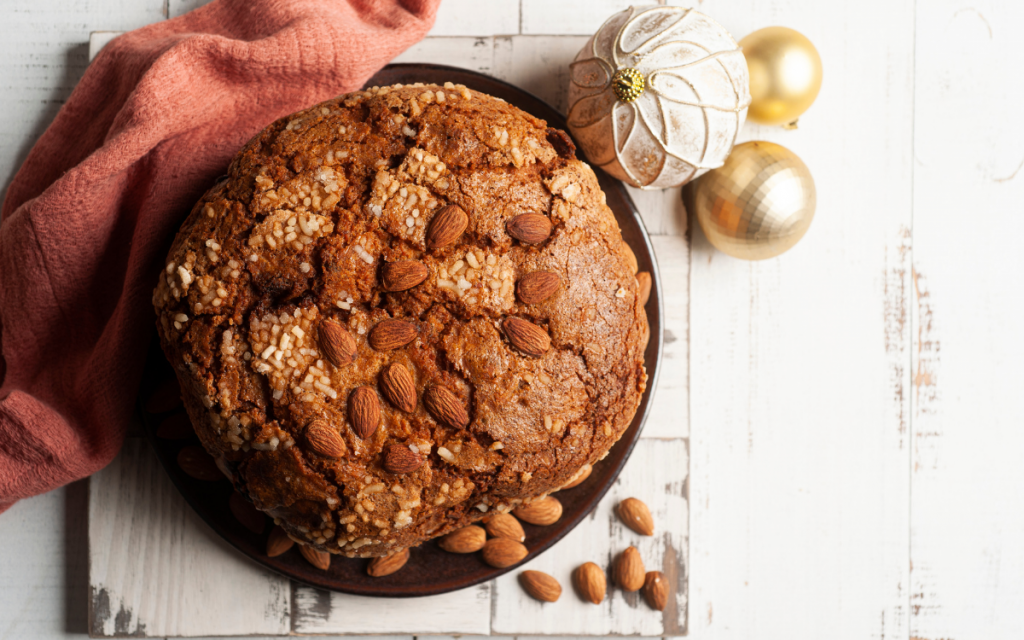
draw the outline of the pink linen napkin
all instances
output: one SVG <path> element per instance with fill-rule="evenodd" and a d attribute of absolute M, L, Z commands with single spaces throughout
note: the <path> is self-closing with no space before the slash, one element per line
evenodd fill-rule
<path fill-rule="evenodd" d="M 359 88 L 372 74 L 430 30 L 440 0 L 217 0 L 199 10 L 119 36 L 102 50 L 47 131 L 40 138 L 6 192 L 0 230 L 0 513 L 18 499 L 42 493 L 93 473 L 109 463 L 120 448 L 136 396 L 146 347 L 153 325 L 151 295 L 170 241 L 192 205 L 225 169 L 238 148 L 273 120 L 325 99 Z"/>

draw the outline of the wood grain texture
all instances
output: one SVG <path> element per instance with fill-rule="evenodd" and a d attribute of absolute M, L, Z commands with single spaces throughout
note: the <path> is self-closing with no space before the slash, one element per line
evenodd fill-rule
<path fill-rule="evenodd" d="M 675 636 L 685 634 L 687 614 L 688 484 L 688 453 L 686 440 L 663 440 L 643 439 L 638 442 L 632 459 L 595 511 L 553 548 L 539 557 L 494 581 L 492 633 L 513 635 Z M 600 565 L 610 577 L 612 559 L 629 545 L 637 546 L 648 570 L 663 570 L 672 585 L 668 608 L 664 614 L 650 610 L 639 593 L 626 593 L 613 586 L 609 576 L 609 594 L 601 605 L 584 604 L 572 590 L 571 573 L 579 565 L 589 561 Z M 615 504 L 626 497 L 637 497 L 651 508 L 655 524 L 655 534 L 651 537 L 642 536 L 627 528 L 614 513 Z M 528 596 L 518 583 L 518 572 L 527 569 L 542 571 L 555 577 L 563 586 L 563 594 L 557 603 L 541 603 Z"/>
<path fill-rule="evenodd" d="M 691 258 L 691 372 L 692 472 L 691 634 L 696 637 L 908 638 L 909 572 L 910 231 L 913 116 L 914 2 L 875 0 L 854 5 L 792 0 L 770 4 L 750 1 L 704 4 L 737 38 L 765 25 L 781 23 L 804 32 L 819 48 L 826 70 L 821 95 L 794 132 L 748 125 L 741 138 L 774 140 L 795 151 L 809 166 L 818 186 L 817 215 L 805 239 L 781 258 L 750 264 L 713 251 L 701 232 L 694 231 Z M 868 34 L 877 46 L 857 46 L 858 34 Z"/>
<path fill-rule="evenodd" d="M 90 635 L 100 636 L 125 635 L 157 636 L 238 635 L 282 635 L 290 631 L 290 600 L 289 581 L 246 560 L 200 521 L 172 484 L 146 441 L 130 438 L 114 462 L 89 480 Z"/>
<path fill-rule="evenodd" d="M 428 634 L 488 634 L 490 630 L 491 606 L 491 588 L 488 583 L 448 594 L 418 598 L 370 598 L 324 591 L 296 584 L 293 588 L 293 631 L 298 634 L 390 634 L 403 633 Z"/>
<path fill-rule="evenodd" d="M 1024 98 L 1024 85 L 1012 70 L 1024 66 L 1024 42 L 1020 37 L 1024 11 L 1019 1 L 987 0 L 971 4 L 940 0 L 918 4 L 914 158 L 913 321 L 912 451 L 910 636 L 924 640 L 973 640 L 1020 637 L 1024 624 L 1024 477 L 1024 407 L 1021 403 L 1023 377 L 1024 257 L 1020 249 L 1024 229 L 1024 125 L 1019 110 Z"/>

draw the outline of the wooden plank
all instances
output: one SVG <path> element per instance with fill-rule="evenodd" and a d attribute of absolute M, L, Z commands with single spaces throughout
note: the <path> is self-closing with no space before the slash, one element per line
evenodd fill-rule
<path fill-rule="evenodd" d="M 653 404 L 642 434 L 643 438 L 686 438 L 690 437 L 689 400 L 689 279 L 690 265 L 689 244 L 686 237 L 677 235 L 651 235 L 661 277 L 664 310 L 663 325 L 663 351 L 658 382 L 653 392 Z"/>
<path fill-rule="evenodd" d="M 300 634 L 396 634 L 404 633 L 427 634 L 488 634 L 490 630 L 491 590 L 489 583 L 447 594 L 418 598 L 369 598 L 325 591 L 295 584 L 294 588 L 293 632 Z"/>
<path fill-rule="evenodd" d="M 639 6 L 651 4 L 656 2 L 635 3 L 628 0 L 590 0 L 584 3 L 544 0 L 522 0 L 521 33 L 525 35 L 573 35 L 590 36 L 612 15 L 634 4 Z"/>
<path fill-rule="evenodd" d="M 687 617 L 688 481 L 688 454 L 686 440 L 646 440 L 639 441 L 630 462 L 594 512 L 552 549 L 522 567 L 494 581 L 494 601 L 493 632 L 497 634 L 531 635 L 672 636 L 685 634 Z M 648 570 L 662 570 L 674 587 L 665 614 L 651 610 L 637 593 L 626 593 L 611 584 L 605 601 L 597 606 L 581 601 L 571 587 L 571 572 L 581 564 L 590 560 L 609 571 L 614 557 L 631 544 L 638 548 Z M 644 537 L 625 527 L 613 511 L 616 504 L 626 497 L 637 497 L 651 508 L 656 528 L 654 537 Z M 557 603 L 541 603 L 527 596 L 518 583 L 518 575 L 522 569 L 540 570 L 553 576 L 563 585 L 563 594 Z"/>
<path fill-rule="evenodd" d="M 562 113 L 566 112 L 569 75 L 569 64 L 586 42 L 587 38 L 575 36 L 513 36 L 509 47 L 495 47 L 495 75 L 545 100 Z"/>
<path fill-rule="evenodd" d="M 428 35 L 433 36 L 485 36 L 519 34 L 520 0 L 486 0 L 484 4 L 477 0 L 444 0 L 439 7 L 435 23 Z"/>
<path fill-rule="evenodd" d="M 130 438 L 113 463 L 90 479 L 89 506 L 90 634 L 94 636 L 132 635 L 153 636 L 246 635 L 281 635 L 290 632 L 289 581 L 247 560 L 209 529 L 184 501 L 167 476 L 147 442 Z"/>
<path fill-rule="evenodd" d="M 428 37 L 414 45 L 393 60 L 397 63 L 408 63 L 412 62 L 442 64 L 460 67 L 490 74 L 493 63 L 493 39 L 489 37 Z"/>
<path fill-rule="evenodd" d="M 87 628 L 86 596 L 88 581 L 85 531 L 87 527 L 86 507 L 88 491 L 87 481 L 80 481 L 43 495 L 20 501 L 0 516 L 0 537 L 7 550 L 0 558 L 0 638 L 31 640 L 62 637 L 66 634 L 84 634 Z"/>
<path fill-rule="evenodd" d="M 91 30 L 101 28 L 120 30 L 138 27 L 163 18 L 164 0 L 110 0 L 103 2 L 40 3 L 33 0 L 6 0 L 4 4 L 4 37 L 0 39 L 0 111 L 5 115 L 0 124 L 0 148 L 6 151 L 0 158 L 0 191 L 4 191 L 37 139 L 51 122 L 74 88 L 87 65 L 87 44 Z"/>
<path fill-rule="evenodd" d="M 816 44 L 825 63 L 825 80 L 821 95 L 794 131 L 747 125 L 742 138 L 776 140 L 798 153 L 811 169 L 817 184 L 817 216 L 806 237 L 792 251 L 776 259 L 751 264 L 714 251 L 698 230 L 691 246 L 691 367 L 692 479 L 691 633 L 695 636 L 759 637 L 768 631 L 791 637 L 906 638 L 909 598 L 909 327 L 914 5 L 912 0 L 871 0 L 854 5 L 800 0 L 773 3 L 745 0 L 705 8 L 738 37 L 763 26 L 782 23 L 802 31 Z M 869 47 L 858 34 L 871 34 Z"/>
<path fill-rule="evenodd" d="M 1019 116 L 1024 87 L 1011 70 L 1024 65 L 1024 44 L 1018 35 L 1024 20 L 1024 9 L 1019 2 L 992 0 L 971 4 L 941 0 L 917 4 L 914 206 L 914 323 L 912 413 L 913 458 L 911 524 L 911 636 L 922 639 L 954 638 L 960 640 L 1020 637 L 1024 624 L 1024 545 L 1024 443 L 1020 364 L 1024 359 L 1020 320 L 1024 312 L 1024 260 L 1019 249 L 1024 232 L 1024 125 Z"/>

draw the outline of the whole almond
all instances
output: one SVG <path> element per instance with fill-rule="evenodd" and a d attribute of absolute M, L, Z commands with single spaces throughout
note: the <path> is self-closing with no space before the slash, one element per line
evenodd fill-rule
<path fill-rule="evenodd" d="M 201 446 L 189 445 L 180 450 L 177 457 L 178 466 L 188 475 L 198 480 L 211 481 L 222 480 L 224 477 L 213 459 Z"/>
<path fill-rule="evenodd" d="M 275 526 L 271 531 L 268 539 L 266 553 L 267 557 L 275 557 L 281 555 L 291 549 L 295 543 L 280 526 Z"/>
<path fill-rule="evenodd" d="M 496 568 L 506 568 L 515 565 L 524 559 L 527 555 L 528 551 L 524 545 L 514 540 L 506 538 L 493 538 L 486 541 L 482 551 L 483 560 L 489 565 Z"/>
<path fill-rule="evenodd" d="M 613 576 L 616 583 L 624 590 L 628 592 L 634 592 L 638 590 L 644 585 L 645 575 L 645 568 L 639 552 L 635 547 L 630 546 L 617 557 L 613 569 Z"/>
<path fill-rule="evenodd" d="M 634 252 L 627 243 L 623 242 L 621 245 L 621 252 L 626 259 L 632 273 L 636 274 L 639 270 L 638 262 Z"/>
<path fill-rule="evenodd" d="M 429 275 L 429 268 L 421 262 L 413 260 L 404 260 L 386 264 L 382 271 L 382 282 L 386 291 L 397 292 L 408 290 L 422 283 Z"/>
<path fill-rule="evenodd" d="M 550 237 L 553 227 L 552 223 L 547 216 L 536 213 L 526 213 L 513 217 L 506 225 L 506 230 L 510 236 L 524 243 L 535 244 L 542 242 Z"/>
<path fill-rule="evenodd" d="M 547 271 L 535 271 L 525 275 L 517 281 L 516 289 L 519 300 L 525 304 L 534 304 L 542 302 L 552 296 L 558 289 L 560 285 L 560 278 L 557 274 Z"/>
<path fill-rule="evenodd" d="M 557 580 L 548 574 L 530 569 L 519 574 L 519 581 L 524 590 L 532 597 L 543 602 L 556 602 L 560 597 L 562 590 L 561 586 Z"/>
<path fill-rule="evenodd" d="M 425 241 L 428 249 L 435 249 L 444 247 L 453 243 L 459 238 L 468 226 L 468 216 L 462 208 L 454 204 L 449 204 L 439 211 L 432 219 L 426 232 Z"/>
<path fill-rule="evenodd" d="M 423 396 L 424 404 L 433 417 L 442 423 L 453 428 L 460 429 L 465 428 L 469 423 L 469 417 L 465 407 L 457 396 L 446 388 L 439 386 L 432 386 L 425 391 Z"/>
<path fill-rule="evenodd" d="M 365 440 L 371 436 L 377 429 L 381 419 L 381 410 L 379 400 L 375 391 L 367 386 L 362 386 L 355 389 L 349 396 L 348 413 L 353 429 L 360 438 Z"/>
<path fill-rule="evenodd" d="M 338 322 L 329 319 L 320 323 L 318 330 L 319 343 L 321 352 L 332 365 L 339 368 L 349 364 L 354 361 L 357 348 L 356 341 L 346 329 Z"/>
<path fill-rule="evenodd" d="M 330 458 L 340 458 L 345 455 L 347 448 L 344 440 L 336 430 L 328 423 L 322 420 L 316 420 L 309 425 L 305 432 L 305 439 L 310 449 L 319 455 Z"/>
<path fill-rule="evenodd" d="M 488 518 L 485 522 L 485 528 L 487 533 L 491 536 L 497 538 L 501 537 L 511 539 L 520 542 L 525 542 L 525 533 L 519 521 L 512 515 L 505 513 L 498 513 Z"/>
<path fill-rule="evenodd" d="M 414 381 L 410 373 L 402 364 L 393 363 L 386 366 L 382 371 L 380 377 L 380 384 L 384 397 L 397 408 L 407 413 L 415 412 L 416 405 L 416 390 Z"/>
<path fill-rule="evenodd" d="M 562 514 L 563 509 L 561 503 L 554 497 L 549 496 L 528 504 L 521 505 L 513 511 L 514 515 L 521 520 L 535 525 L 546 526 L 553 524 L 559 520 Z"/>
<path fill-rule="evenodd" d="M 646 601 L 651 608 L 658 611 L 662 611 L 667 607 L 668 593 L 668 584 L 662 573 L 657 571 L 651 571 L 646 574 L 642 592 Z"/>
<path fill-rule="evenodd" d="M 523 353 L 530 356 L 539 357 L 549 350 L 551 345 L 550 337 L 545 330 L 530 322 L 516 317 L 507 317 L 502 324 L 502 329 L 513 346 Z"/>
<path fill-rule="evenodd" d="M 395 474 L 404 474 L 411 473 L 418 469 L 425 461 L 422 455 L 409 449 L 406 445 L 394 444 L 389 447 L 385 453 L 383 466 L 389 472 Z"/>
<path fill-rule="evenodd" d="M 439 539 L 439 546 L 446 551 L 453 553 L 472 553 L 481 550 L 486 542 L 486 533 L 484 529 L 478 526 L 470 525 L 447 534 Z"/>
<path fill-rule="evenodd" d="M 636 278 L 638 285 L 638 295 L 641 301 L 642 306 L 645 306 L 649 299 L 652 285 L 652 279 L 649 272 L 640 272 L 636 274 Z"/>
<path fill-rule="evenodd" d="M 638 499 L 630 497 L 620 502 L 616 507 L 616 511 L 620 519 L 632 530 L 642 535 L 649 536 L 653 535 L 654 529 L 653 518 L 647 505 Z"/>
<path fill-rule="evenodd" d="M 301 544 L 299 547 L 300 552 L 305 559 L 316 568 L 326 571 L 330 567 L 331 558 L 329 553 L 317 550 L 305 544 Z"/>
<path fill-rule="evenodd" d="M 599 566 L 592 562 L 587 562 L 577 568 L 573 573 L 573 583 L 578 595 L 584 600 L 596 604 L 600 604 L 603 600 L 605 596 L 607 587 L 605 575 Z"/>
<path fill-rule="evenodd" d="M 410 555 L 409 549 L 405 548 L 398 552 L 389 556 L 374 558 L 370 563 L 367 570 L 368 575 L 372 577 L 383 577 L 395 573 L 407 563 Z"/>
<path fill-rule="evenodd" d="M 266 525 L 266 517 L 264 513 L 259 510 L 249 501 L 236 491 L 232 493 L 229 499 L 229 508 L 237 520 L 244 526 L 251 531 L 257 534 L 261 534 L 264 530 Z"/>
<path fill-rule="evenodd" d="M 404 320 L 388 319 L 380 322 L 370 331 L 369 341 L 374 350 L 383 351 L 396 349 L 413 341 L 417 335 L 417 327 L 412 323 Z"/>
<path fill-rule="evenodd" d="M 573 478 L 573 479 L 560 489 L 569 489 L 577 486 L 586 480 L 592 474 L 592 466 L 588 464 L 582 467 Z"/>

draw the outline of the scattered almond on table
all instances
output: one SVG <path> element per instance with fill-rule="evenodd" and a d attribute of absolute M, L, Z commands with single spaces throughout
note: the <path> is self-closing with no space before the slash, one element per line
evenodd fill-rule
<path fill-rule="evenodd" d="M 443 536 L 438 542 L 443 550 L 453 553 L 472 553 L 478 551 L 483 548 L 486 542 L 486 533 L 484 529 L 478 526 L 471 525 L 460 529 L 456 530 Z"/>
<path fill-rule="evenodd" d="M 497 538 L 506 538 L 521 542 L 525 542 L 525 533 L 519 521 L 512 515 L 505 513 L 499 513 L 485 519 L 485 528 L 488 535 Z"/>
<path fill-rule="evenodd" d="M 326 571 L 330 567 L 331 558 L 329 553 L 317 550 L 302 543 L 299 547 L 300 552 L 307 561 L 316 568 Z"/>
<path fill-rule="evenodd" d="M 613 576 L 616 583 L 624 590 L 628 592 L 635 592 L 643 587 L 645 579 L 645 568 L 639 552 L 635 547 L 630 546 L 617 557 L 613 569 Z"/>
<path fill-rule="evenodd" d="M 561 503 L 554 497 L 549 496 L 542 499 L 526 504 L 521 505 L 514 510 L 513 514 L 521 520 L 531 524 L 545 526 L 553 524 L 559 520 L 562 514 L 563 509 Z"/>
<path fill-rule="evenodd" d="M 573 584 L 579 596 L 585 601 L 595 604 L 600 604 L 604 599 L 606 592 L 606 580 L 605 575 L 599 566 L 592 562 L 587 562 L 577 568 L 573 574 Z"/>
<path fill-rule="evenodd" d="M 389 556 L 383 557 L 376 557 L 368 564 L 367 573 L 372 577 L 382 577 L 393 574 L 403 567 L 407 562 L 410 556 L 409 548 L 405 548 L 398 552 Z"/>
<path fill-rule="evenodd" d="M 548 574 L 538 571 L 528 570 L 520 573 L 519 578 L 520 583 L 524 590 L 532 597 L 543 602 L 556 602 L 560 597 L 562 590 L 561 586 L 557 580 Z"/>
<path fill-rule="evenodd" d="M 668 591 L 668 584 L 662 573 L 657 571 L 651 571 L 646 574 L 642 592 L 646 601 L 651 608 L 658 611 L 662 611 L 667 607 Z"/>
<path fill-rule="evenodd" d="M 643 502 L 635 498 L 630 497 L 620 502 L 617 506 L 616 511 L 620 519 L 631 529 L 637 533 L 647 536 L 653 535 L 654 529 L 653 518 L 647 505 Z"/>

